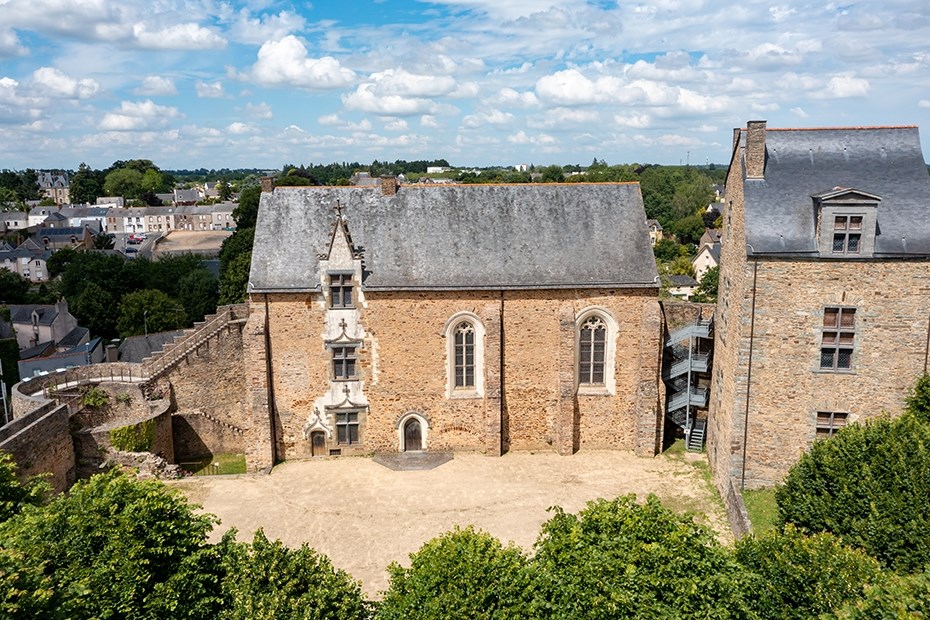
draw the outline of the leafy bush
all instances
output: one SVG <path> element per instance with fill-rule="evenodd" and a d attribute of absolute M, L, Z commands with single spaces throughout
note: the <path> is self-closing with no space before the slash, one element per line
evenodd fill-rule
<path fill-rule="evenodd" d="M 762 537 L 746 537 L 736 544 L 735 555 L 738 562 L 758 579 L 748 603 L 763 618 L 780 618 L 784 620 L 813 618 L 862 597 L 865 585 L 881 578 L 881 570 L 877 561 L 863 552 L 845 546 L 834 536 L 824 533 L 806 536 L 790 525 L 782 532 L 773 531 Z"/>
<path fill-rule="evenodd" d="M 930 382 L 922 378 L 909 400 L 910 409 L 899 418 L 874 420 L 864 425 L 851 425 L 827 440 L 817 441 L 790 471 L 783 486 L 776 491 L 781 521 L 791 523 L 808 532 L 832 532 L 849 545 L 863 548 L 887 567 L 903 574 L 918 571 L 930 564 L 930 476 L 930 425 L 923 421 L 922 407 L 930 400 Z"/>
<path fill-rule="evenodd" d="M 903 577 L 892 574 L 886 579 L 865 587 L 865 595 L 862 599 L 843 608 L 835 614 L 822 616 L 826 619 L 849 620 L 885 620 L 889 619 L 908 620 L 922 620 L 930 617 L 930 572 Z"/>
<path fill-rule="evenodd" d="M 155 426 L 155 422 L 152 418 L 132 425 L 122 427 L 114 428 L 109 431 L 109 439 L 112 446 L 117 450 L 129 452 L 144 452 L 150 450 L 154 438 Z"/>
<path fill-rule="evenodd" d="M 718 544 L 711 529 L 693 522 L 693 516 L 674 513 L 663 506 L 651 494 L 644 505 L 637 504 L 632 494 L 611 501 L 600 499 L 589 503 L 576 517 L 556 507 L 554 516 L 544 525 L 531 565 L 536 571 L 535 617 L 565 619 L 676 618 L 755 618 L 743 598 L 743 592 L 748 583 L 728 551 Z"/>
<path fill-rule="evenodd" d="M 97 386 L 90 386 L 83 391 L 81 398 L 81 402 L 83 406 L 95 409 L 98 409 L 105 406 L 109 400 L 109 394 L 103 389 Z"/>
<path fill-rule="evenodd" d="M 22 483 L 16 475 L 16 465 L 11 455 L 5 452 L 0 452 L 0 524 L 19 513 L 25 506 L 38 505 L 44 502 L 51 489 L 44 477 L 38 477 Z"/>
<path fill-rule="evenodd" d="M 231 543 L 234 532 L 224 538 L 225 547 L 222 561 L 225 578 L 223 584 L 225 608 L 219 617 L 223 620 L 245 620 L 334 619 L 347 620 L 368 618 L 370 614 L 369 606 L 363 598 L 360 584 L 343 571 L 335 569 L 327 557 L 316 553 L 305 544 L 296 550 L 288 549 L 279 541 L 269 542 L 260 529 L 250 545 Z"/>
<path fill-rule="evenodd" d="M 526 559 L 518 548 L 511 546 L 505 547 L 491 535 L 470 528 L 456 529 L 430 541 L 412 555 L 410 568 L 404 568 L 394 562 L 388 569 L 391 581 L 378 612 L 378 620 L 426 620 L 436 618 L 470 620 L 510 619 L 529 618 L 530 584 Z"/>
<path fill-rule="evenodd" d="M 138 482 L 118 473 L 106 473 L 75 485 L 68 494 L 59 496 L 43 507 L 27 507 L 17 516 L 0 525 L 0 566 L 4 566 L 0 582 L 12 573 L 21 583 L 50 591 L 39 599 L 25 587 L 3 593 L 3 607 L 46 605 L 46 612 L 30 616 L 48 618 L 109 618 L 124 617 L 147 618 L 209 618 L 215 615 L 218 599 L 209 595 L 217 590 L 217 577 L 211 570 L 214 549 L 205 543 L 215 518 L 196 514 L 187 501 L 158 482 Z"/>

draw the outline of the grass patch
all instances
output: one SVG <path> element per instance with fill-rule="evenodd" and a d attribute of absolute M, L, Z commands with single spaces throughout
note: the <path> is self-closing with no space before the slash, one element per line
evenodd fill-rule
<path fill-rule="evenodd" d="M 235 474 L 241 474 L 246 473 L 246 463 L 245 454 L 218 454 L 198 461 L 186 462 L 180 463 L 181 467 L 196 476 Z"/>
<path fill-rule="evenodd" d="M 721 512 L 725 512 L 723 503 L 713 483 L 711 470 L 704 453 L 691 453 L 686 450 L 684 439 L 678 439 L 668 448 L 662 454 L 671 460 L 676 461 L 691 467 L 699 474 L 705 488 L 706 494 Z M 687 511 L 701 513 L 705 511 L 703 504 L 685 500 L 663 498 L 663 504 L 676 511 Z"/>
<path fill-rule="evenodd" d="M 778 517 L 778 511 L 775 496 L 775 487 L 765 489 L 751 490 L 744 490 L 742 495 L 753 529 L 754 534 L 760 535 L 770 530 L 775 529 Z"/>

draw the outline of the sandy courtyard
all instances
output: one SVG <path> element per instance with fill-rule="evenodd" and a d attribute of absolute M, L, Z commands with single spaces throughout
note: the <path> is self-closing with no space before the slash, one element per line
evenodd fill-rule
<path fill-rule="evenodd" d="M 550 506 L 559 505 L 571 513 L 582 509 L 588 500 L 634 493 L 641 497 L 653 492 L 670 508 L 705 513 L 707 523 L 719 532 L 722 541 L 729 541 L 731 537 L 722 505 L 697 470 L 683 459 L 704 457 L 700 454 L 674 457 L 639 458 L 628 452 L 582 452 L 568 458 L 550 454 L 515 453 L 498 458 L 464 454 L 430 471 L 393 471 L 367 458 L 343 458 L 285 463 L 276 467 L 270 475 L 199 477 L 171 483 L 223 522 L 214 532 L 215 539 L 232 526 L 238 528 L 240 540 L 250 540 L 252 532 L 261 527 L 270 539 L 278 538 L 293 548 L 304 542 L 330 557 L 335 565 L 360 580 L 371 597 L 387 587 L 386 567 L 392 560 L 407 565 L 409 555 L 430 539 L 456 526 L 472 524 L 505 542 L 512 541 L 530 552 Z"/>
<path fill-rule="evenodd" d="M 154 251 L 156 255 L 168 253 L 178 253 L 191 252 L 199 254 L 218 253 L 223 241 L 233 233 L 229 231 L 200 231 L 172 230 L 166 236 L 159 240 Z"/>

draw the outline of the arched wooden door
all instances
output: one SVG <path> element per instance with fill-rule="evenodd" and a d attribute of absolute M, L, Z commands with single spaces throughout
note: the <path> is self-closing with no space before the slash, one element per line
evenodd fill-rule
<path fill-rule="evenodd" d="M 422 440 L 422 428 L 419 420 L 413 418 L 404 423 L 404 451 L 420 451 L 423 449 Z"/>
<path fill-rule="evenodd" d="M 325 436 L 324 432 L 320 431 L 315 431 L 311 433 L 311 444 L 312 456 L 325 456 L 326 453 Z"/>

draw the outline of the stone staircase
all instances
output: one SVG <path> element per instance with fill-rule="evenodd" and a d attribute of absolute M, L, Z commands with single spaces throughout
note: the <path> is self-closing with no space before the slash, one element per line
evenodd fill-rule
<path fill-rule="evenodd" d="M 223 331 L 233 325 L 244 324 L 248 317 L 248 304 L 238 304 L 219 307 L 216 313 L 205 317 L 204 321 L 198 322 L 191 328 L 185 329 L 182 336 L 172 342 L 165 344 L 162 350 L 143 360 L 142 365 L 143 371 L 149 380 L 155 379 L 168 372 L 189 356 L 196 353 L 200 347 Z"/>

